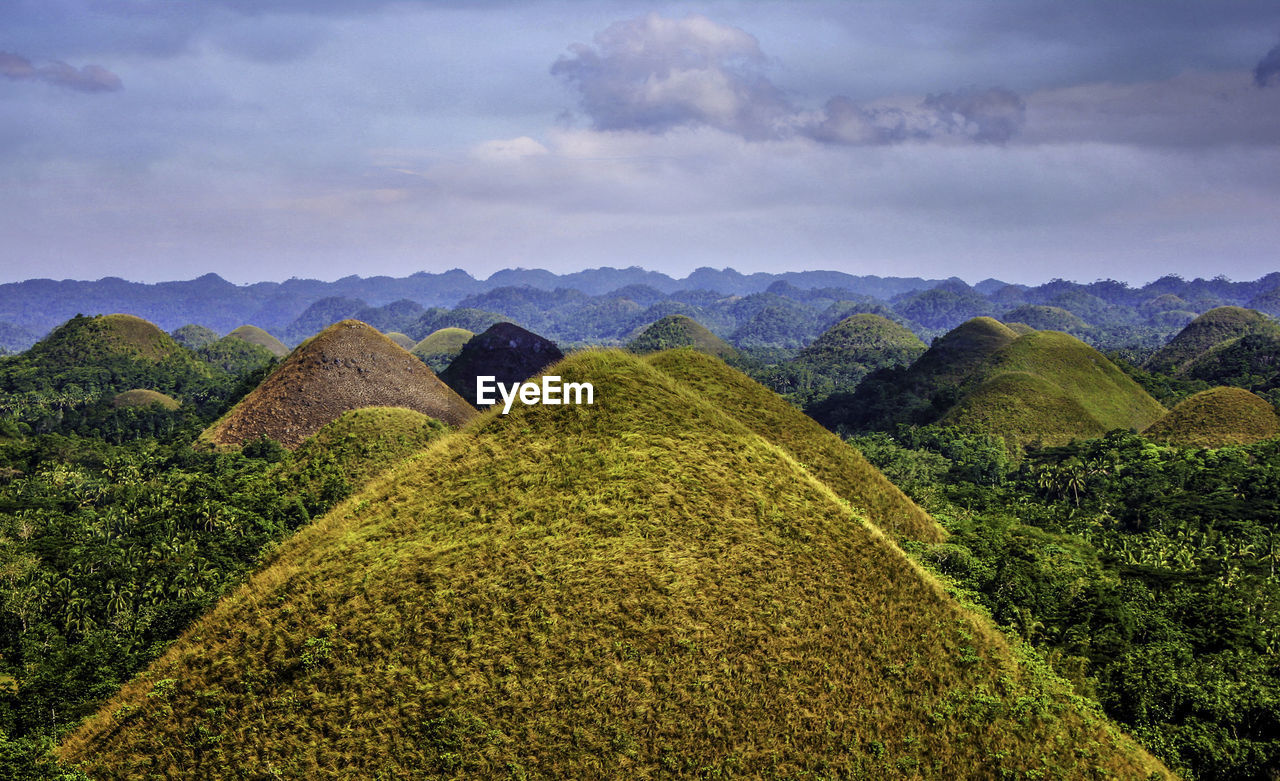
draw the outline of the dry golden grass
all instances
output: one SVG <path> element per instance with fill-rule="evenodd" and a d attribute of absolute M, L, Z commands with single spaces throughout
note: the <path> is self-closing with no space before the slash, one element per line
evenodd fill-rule
<path fill-rule="evenodd" d="M 282 342 L 261 328 L 250 325 L 243 325 L 230 332 L 227 336 L 237 338 L 252 344 L 260 346 L 266 349 L 277 358 L 282 358 L 288 355 L 290 351 Z"/>
<path fill-rule="evenodd" d="M 687 386 L 632 356 L 614 351 L 575 355 L 552 369 L 569 380 L 596 383 L 596 405 L 516 408 L 508 417 L 491 413 L 428 446 L 287 542 L 267 567 L 190 629 L 168 652 L 62 744 L 60 755 L 96 778 L 322 777 L 365 778 L 1128 778 L 1165 777 L 1164 769 L 1045 670 L 1020 658 L 986 619 L 966 610 L 810 471 Z"/>
<path fill-rule="evenodd" d="M 1249 444 L 1280 435 L 1280 424 L 1272 404 L 1243 388 L 1217 387 L 1191 395 L 1143 432 L 1149 438 L 1175 445 L 1210 448 Z"/>
<path fill-rule="evenodd" d="M 261 384 L 200 437 L 218 447 L 236 447 L 265 435 L 291 449 L 348 410 L 377 406 L 404 407 L 457 426 L 474 417 L 474 409 L 440 381 L 427 366 L 368 325 L 352 319 L 335 324 L 299 347 Z"/>
<path fill-rule="evenodd" d="M 163 393 L 147 389 L 133 389 L 116 395 L 111 402 L 111 406 L 115 408 L 145 408 L 153 406 L 158 406 L 170 410 L 178 409 L 181 405 L 178 401 Z"/>

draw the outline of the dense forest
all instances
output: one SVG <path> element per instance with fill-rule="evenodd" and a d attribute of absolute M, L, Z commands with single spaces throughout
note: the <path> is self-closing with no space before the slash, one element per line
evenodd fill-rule
<path fill-rule="evenodd" d="M 1055 282 L 1037 287 L 982 283 L 696 274 L 681 283 L 632 270 L 574 278 L 585 290 L 545 290 L 532 284 L 566 285 L 564 277 L 499 273 L 486 288 L 457 271 L 426 308 L 408 292 L 376 307 L 311 284 L 311 305 L 288 284 L 201 306 L 224 306 L 227 318 L 198 320 L 177 301 L 154 294 L 151 307 L 172 305 L 171 335 L 136 317 L 76 315 L 26 351 L 0 360 L 0 778 L 81 778 L 54 760 L 53 748 L 237 584 L 274 557 L 278 545 L 382 470 L 444 434 L 448 427 L 407 409 L 342 415 L 293 451 L 268 438 L 220 451 L 200 446 L 199 436 L 278 367 L 266 333 L 254 343 L 220 333 L 252 320 L 244 306 L 289 297 L 297 316 L 253 321 L 294 344 L 349 316 L 420 342 L 441 329 L 468 329 L 458 346 L 421 353 L 442 368 L 471 336 L 509 319 L 573 352 L 580 345 L 628 344 L 639 354 L 688 346 L 723 359 L 837 433 L 946 529 L 946 539 L 898 543 L 964 603 L 986 612 L 1016 646 L 1045 664 L 1176 773 L 1193 779 L 1255 779 L 1280 774 L 1280 443 L 1275 407 L 1280 398 L 1280 328 L 1270 317 L 1280 274 L 1251 283 L 1164 278 L 1143 287 Z M 375 300 L 398 295 L 392 281 L 348 279 L 338 282 Z M 464 355 L 472 373 L 489 355 L 475 346 Z M 314 664 L 330 653 L 323 636 L 310 647 Z M 5 335 L 36 327 L 29 310 Z M 681 287 L 725 283 L 738 285 L 730 292 Z M 716 379 L 744 398 L 757 391 Z M 187 739 L 213 746 L 217 736 L 192 734 Z M 734 401 L 704 393 L 725 409 Z"/>

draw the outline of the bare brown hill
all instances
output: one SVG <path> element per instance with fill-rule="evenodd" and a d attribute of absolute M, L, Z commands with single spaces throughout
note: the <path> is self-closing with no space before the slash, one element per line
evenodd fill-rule
<path fill-rule="evenodd" d="M 201 439 L 221 448 L 235 447 L 264 435 L 291 449 L 348 410 L 376 406 L 409 408 L 457 427 L 476 415 L 472 407 L 440 381 L 429 368 L 371 326 L 355 320 L 345 320 L 331 326 L 295 350 L 266 380 L 202 435 Z"/>

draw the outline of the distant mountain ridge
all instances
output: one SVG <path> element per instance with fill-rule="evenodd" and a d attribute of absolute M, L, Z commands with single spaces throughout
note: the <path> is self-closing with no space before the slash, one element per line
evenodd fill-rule
<path fill-rule="evenodd" d="M 149 284 L 108 277 L 94 281 L 36 279 L 0 285 L 0 350 L 21 351 L 73 315 L 129 311 L 169 331 L 193 323 L 223 334 L 247 322 L 279 336 L 291 346 L 344 318 L 357 318 L 384 331 L 401 331 L 418 340 L 441 327 L 453 326 L 478 331 L 505 319 L 565 344 L 623 343 L 635 330 L 671 314 L 686 314 L 738 346 L 800 346 L 851 313 L 874 312 L 902 322 L 927 341 L 972 317 L 1013 311 L 1023 307 L 1056 307 L 1101 330 L 1144 325 L 1170 331 L 1212 308 L 1280 300 L 1280 271 L 1250 282 L 1164 277 L 1137 288 L 1111 280 L 1084 284 L 1058 279 L 1033 287 L 986 279 L 973 286 L 957 278 L 886 277 L 819 270 L 744 274 L 732 269 L 698 268 L 682 279 L 647 269 L 603 267 L 561 274 L 539 269 L 503 269 L 482 280 L 460 269 L 437 273 L 419 272 L 402 278 L 349 276 L 333 281 L 303 279 L 236 285 L 212 273 L 190 280 Z M 479 310 L 450 315 L 458 306 Z"/>

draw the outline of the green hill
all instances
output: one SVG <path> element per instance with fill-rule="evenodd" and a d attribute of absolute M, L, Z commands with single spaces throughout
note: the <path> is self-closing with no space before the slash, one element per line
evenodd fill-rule
<path fill-rule="evenodd" d="M 701 352 L 723 358 L 727 358 L 736 355 L 737 351 L 726 342 L 696 321 L 684 315 L 674 314 L 662 318 L 649 325 L 627 345 L 627 349 L 638 354 L 645 354 L 668 349 L 683 347 L 691 347 Z"/>
<path fill-rule="evenodd" d="M 289 349 L 279 340 L 263 329 L 250 325 L 243 325 L 228 333 L 226 338 L 235 338 L 264 348 L 276 358 L 283 358 L 289 354 Z"/>
<path fill-rule="evenodd" d="M 388 472 L 285 543 L 265 568 L 219 604 L 61 745 L 60 756 L 96 778 L 240 776 L 249 769 L 291 777 L 608 778 L 710 777 L 973 778 L 996 768 L 1012 778 L 1163 778 L 1165 770 L 1041 665 L 1023 659 L 983 616 L 970 612 L 792 457 L 669 376 L 632 356 L 612 350 L 579 354 L 553 369 L 568 381 L 591 381 L 600 389 L 594 406 L 518 407 L 443 438 Z"/>
<path fill-rule="evenodd" d="M 647 359 L 649 363 L 678 381 L 765 439 L 782 448 L 852 506 L 866 513 L 869 520 L 896 538 L 935 542 L 945 539 L 945 531 L 927 514 L 867 462 L 860 453 L 774 393 L 720 360 L 689 349 L 679 349 L 652 354 Z"/>
<path fill-rule="evenodd" d="M 267 348 L 232 335 L 227 336 L 195 350 L 197 356 L 211 366 L 234 376 L 240 377 L 268 366 L 278 359 L 276 355 Z"/>
<path fill-rule="evenodd" d="M 999 350 L 1017 339 L 1019 335 L 999 321 L 989 317 L 977 317 L 964 322 L 938 339 L 908 370 L 908 383 L 918 394 L 929 396 L 936 392 L 950 388 L 968 379 L 981 370 L 989 358 Z"/>
<path fill-rule="evenodd" d="M 390 340 L 407 351 L 412 351 L 416 344 L 414 340 L 406 334 L 396 331 L 392 331 L 384 334 Z"/>
<path fill-rule="evenodd" d="M 187 324 L 176 329 L 170 333 L 174 340 L 187 349 L 194 350 L 213 343 L 220 338 L 217 332 L 209 328 L 194 324 Z"/>
<path fill-rule="evenodd" d="M 1280 432 L 1280 424 L 1272 404 L 1245 389 L 1227 387 L 1217 387 L 1193 395 L 1181 402 L 1142 433 L 1155 441 L 1184 446 L 1214 448 L 1230 445 L 1249 444 L 1274 437 Z"/>
<path fill-rule="evenodd" d="M 82 402 L 136 388 L 149 388 L 184 400 L 204 398 L 213 392 L 223 375 L 205 364 L 151 322 L 130 315 L 115 314 L 93 317 L 80 315 L 69 320 L 21 355 L 7 360 L 0 368 L 0 393 L 71 392 Z"/>
<path fill-rule="evenodd" d="M 180 408 L 180 403 L 168 395 L 147 389 L 133 389 L 116 395 L 111 402 L 111 406 L 115 408 L 145 408 L 155 406 L 159 406 L 165 409 L 174 410 Z"/>
<path fill-rule="evenodd" d="M 1033 441 L 1052 445 L 1097 436 L 1115 428 L 1142 430 L 1164 414 L 1164 408 L 1104 356 L 1071 335 L 1054 331 L 1038 331 L 1023 335 L 995 352 L 970 382 L 970 389 L 941 417 L 940 423 L 985 431 L 1003 436 L 1014 451 Z"/>
<path fill-rule="evenodd" d="M 1022 323 L 1035 330 L 1052 330 L 1078 334 L 1089 330 L 1089 325 L 1077 315 L 1061 307 L 1037 305 L 1023 305 L 1005 313 L 1000 319 L 1006 323 Z"/>
<path fill-rule="evenodd" d="M 1147 371 L 1169 374 L 1176 374 L 1197 358 L 1216 346 L 1246 335 L 1254 334 L 1280 337 L 1280 326 L 1258 311 L 1234 306 L 1223 306 L 1211 310 L 1196 318 L 1184 328 L 1165 346 L 1156 352 L 1145 362 L 1144 367 Z"/>
<path fill-rule="evenodd" d="M 793 366 L 826 379 L 835 387 L 854 386 L 870 371 L 886 366 L 900 365 L 909 366 L 926 351 L 926 346 L 910 330 L 879 315 L 862 313 L 845 318 L 819 336 L 813 343 L 801 350 L 793 362 Z"/>
<path fill-rule="evenodd" d="M 1280 334 L 1255 333 L 1227 340 L 1214 346 L 1183 366 L 1179 373 L 1180 378 L 1207 382 L 1214 385 L 1226 385 L 1241 387 L 1259 392 L 1280 387 Z"/>
<path fill-rule="evenodd" d="M 422 360 L 438 373 L 443 371 L 461 351 L 465 344 L 476 335 L 471 331 L 461 328 L 447 327 L 433 332 L 417 343 L 409 351 Z"/>
<path fill-rule="evenodd" d="M 313 485 L 337 475 L 346 486 L 359 486 L 397 462 L 425 447 L 428 443 L 451 430 L 446 424 L 414 410 L 394 407 L 366 407 L 345 412 L 304 441 L 295 451 L 292 469 L 301 476 L 305 485 Z"/>
<path fill-rule="evenodd" d="M 392 406 L 412 409 L 456 426 L 474 417 L 474 410 L 439 380 L 431 370 L 371 326 L 354 320 L 345 320 L 331 326 L 295 349 L 263 382 L 202 434 L 200 440 L 219 448 L 233 448 L 265 435 L 291 450 L 348 410 L 370 407 Z"/>

